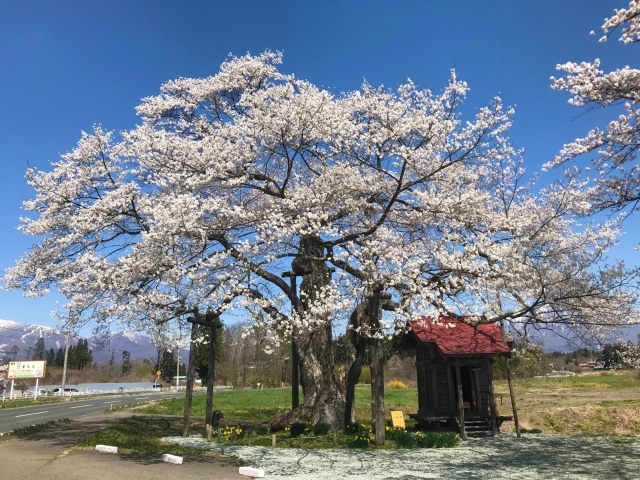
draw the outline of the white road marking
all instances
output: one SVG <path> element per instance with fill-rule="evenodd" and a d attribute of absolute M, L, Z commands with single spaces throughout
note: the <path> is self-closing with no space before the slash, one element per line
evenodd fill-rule
<path fill-rule="evenodd" d="M 137 400 L 146 399 L 150 397 L 148 397 L 138 397 Z"/>
<path fill-rule="evenodd" d="M 94 405 L 92 404 L 85 404 L 87 405 L 82 405 L 78 406 L 70 407 L 70 409 L 82 408 L 85 407 Z"/>
<path fill-rule="evenodd" d="M 27 416 L 40 414 L 47 413 L 49 412 L 47 411 L 41 411 L 43 412 L 38 412 L 26 414 L 20 415 L 15 416 L 15 418 L 23 417 Z"/>
<path fill-rule="evenodd" d="M 103 402 L 106 404 L 114 403 L 118 403 L 121 401 L 119 400 L 115 401 L 111 401 Z"/>

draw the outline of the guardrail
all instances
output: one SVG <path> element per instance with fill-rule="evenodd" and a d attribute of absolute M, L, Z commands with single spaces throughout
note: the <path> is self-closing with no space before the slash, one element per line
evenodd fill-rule
<path fill-rule="evenodd" d="M 145 387 L 125 389 L 127 388 L 109 389 L 85 389 L 74 392 L 67 391 L 63 394 L 40 388 L 37 394 L 31 390 L 23 392 L 14 390 L 13 395 L 9 392 L 5 392 L 2 396 L 2 402 L 16 400 L 25 400 L 41 398 L 77 397 L 94 396 L 129 395 L 139 393 L 161 393 L 164 391 L 183 391 L 187 389 L 184 385 L 178 387 L 173 386 L 164 388 Z M 213 391 L 222 390 L 232 390 L 234 386 L 215 386 Z M 206 387 L 194 387 L 194 391 L 206 391 Z"/>

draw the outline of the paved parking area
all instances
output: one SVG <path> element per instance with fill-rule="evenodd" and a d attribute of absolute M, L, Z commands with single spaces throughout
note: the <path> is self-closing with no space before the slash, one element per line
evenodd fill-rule
<path fill-rule="evenodd" d="M 135 479 L 144 480 L 172 478 L 172 480 L 214 478 L 224 480 L 238 480 L 244 478 L 238 474 L 238 461 L 231 457 L 185 457 L 184 465 L 173 465 L 162 462 L 158 456 L 117 454 L 105 454 L 90 450 L 71 449 L 70 447 L 83 438 L 99 431 L 121 414 L 114 414 L 108 416 L 100 415 L 85 417 L 69 424 L 40 431 L 23 437 L 0 441 L 0 480 L 21 480 L 30 478 L 76 480 L 90 479 L 111 480 Z"/>

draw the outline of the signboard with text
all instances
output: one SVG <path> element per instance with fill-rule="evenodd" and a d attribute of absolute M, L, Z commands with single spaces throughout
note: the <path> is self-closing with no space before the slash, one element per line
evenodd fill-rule
<path fill-rule="evenodd" d="M 404 416 L 402 411 L 391 411 L 392 425 L 395 429 L 397 427 L 405 429 L 405 425 Z"/>
<path fill-rule="evenodd" d="M 7 378 L 10 379 L 43 378 L 45 375 L 46 361 L 40 360 L 32 360 L 28 361 L 15 361 L 9 362 L 9 365 Z"/>

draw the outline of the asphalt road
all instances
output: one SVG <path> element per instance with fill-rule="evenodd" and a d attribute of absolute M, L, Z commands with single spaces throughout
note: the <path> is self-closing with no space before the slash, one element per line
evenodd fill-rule
<path fill-rule="evenodd" d="M 91 414 L 102 412 L 108 409 L 113 405 L 113 407 L 143 403 L 158 400 L 179 397 L 184 397 L 184 392 L 171 393 L 142 392 L 136 395 L 126 395 L 98 396 L 80 400 L 68 401 L 24 407 L 0 409 L 0 433 L 5 433 L 18 428 L 66 418 L 72 419 Z"/>

